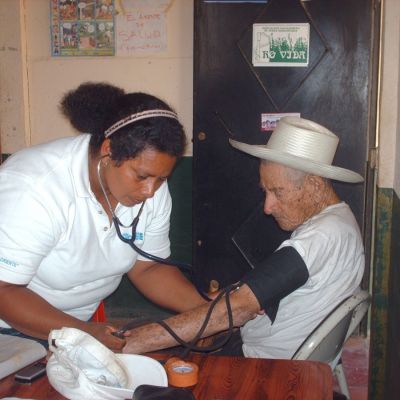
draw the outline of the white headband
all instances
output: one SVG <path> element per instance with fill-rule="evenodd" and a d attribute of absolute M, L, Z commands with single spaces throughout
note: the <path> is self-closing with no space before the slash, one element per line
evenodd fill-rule
<path fill-rule="evenodd" d="M 133 114 L 115 123 L 104 132 L 105 138 L 107 138 L 115 132 L 121 128 L 125 126 L 140 120 L 155 117 L 159 117 L 172 118 L 178 120 L 177 114 L 171 111 L 159 109 L 155 109 L 153 110 L 149 110 Z"/>

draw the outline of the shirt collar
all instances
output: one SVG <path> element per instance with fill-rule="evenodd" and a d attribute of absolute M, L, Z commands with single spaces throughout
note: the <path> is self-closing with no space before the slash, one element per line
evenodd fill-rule
<path fill-rule="evenodd" d="M 90 134 L 80 134 L 75 141 L 75 145 L 72 150 L 71 161 L 71 171 L 74 184 L 76 192 L 78 197 L 90 197 L 94 196 L 90 188 L 89 173 L 89 143 L 91 136 Z"/>

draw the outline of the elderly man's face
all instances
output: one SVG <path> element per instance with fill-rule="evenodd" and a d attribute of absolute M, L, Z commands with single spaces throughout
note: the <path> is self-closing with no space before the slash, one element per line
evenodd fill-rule
<path fill-rule="evenodd" d="M 291 175 L 289 170 L 284 166 L 270 162 L 261 162 L 260 167 L 260 185 L 265 192 L 265 196 L 264 212 L 269 215 L 272 215 L 283 230 L 290 231 L 295 229 L 313 215 L 316 209 L 315 199 L 313 199 L 312 187 L 308 184 L 306 176 L 301 173 L 293 175 L 293 170 Z"/>

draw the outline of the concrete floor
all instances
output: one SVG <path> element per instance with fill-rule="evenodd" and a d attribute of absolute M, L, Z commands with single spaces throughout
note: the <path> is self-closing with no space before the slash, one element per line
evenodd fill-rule
<path fill-rule="evenodd" d="M 344 369 L 352 400 L 368 400 L 368 378 L 369 356 L 369 338 L 358 336 L 349 339 L 344 348 L 342 355 L 342 360 Z M 338 386 L 335 384 L 335 390 L 339 391 Z"/>

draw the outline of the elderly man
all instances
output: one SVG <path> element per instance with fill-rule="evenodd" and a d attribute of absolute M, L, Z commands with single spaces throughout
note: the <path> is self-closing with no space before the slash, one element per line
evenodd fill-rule
<path fill-rule="evenodd" d="M 261 159 L 260 166 L 260 183 L 265 193 L 264 212 L 274 217 L 281 228 L 293 232 L 263 264 L 245 274 L 236 290 L 230 292 L 230 296 L 234 326 L 241 327 L 239 352 L 248 357 L 290 358 L 308 335 L 336 305 L 356 291 L 362 279 L 364 268 L 364 254 L 362 240 L 357 223 L 348 205 L 341 201 L 331 185 L 330 179 L 353 183 L 360 182 L 364 179 L 355 172 L 331 165 L 338 143 L 338 137 L 322 126 L 311 121 L 295 117 L 284 117 L 279 123 L 266 145 L 251 145 L 231 140 L 231 146 Z M 125 332 L 127 342 L 123 350 L 127 353 L 141 353 L 174 346 L 178 343 L 163 327 L 157 324 L 152 324 Z M 210 306 L 207 304 L 170 318 L 165 321 L 183 340 L 189 341 L 195 337 L 200 328 Z M 202 338 L 228 329 L 227 307 L 224 301 L 219 301 L 215 306 Z"/>

